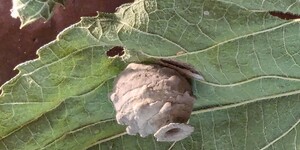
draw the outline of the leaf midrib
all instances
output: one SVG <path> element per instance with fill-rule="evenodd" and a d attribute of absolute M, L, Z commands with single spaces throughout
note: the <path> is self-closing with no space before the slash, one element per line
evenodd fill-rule
<path fill-rule="evenodd" d="M 187 51 L 187 53 L 173 55 L 167 56 L 153 56 L 143 52 L 143 54 L 149 57 L 158 58 L 175 58 L 188 55 L 193 55 L 208 51 L 213 49 L 217 47 L 225 44 L 230 42 L 245 38 L 247 37 L 261 34 L 275 30 L 289 25 L 292 24 L 300 22 L 300 19 L 296 19 L 288 22 L 283 22 L 283 23 L 273 27 L 268 28 L 264 30 L 262 30 L 247 34 L 235 37 L 218 43 L 207 48 L 201 50 L 197 50 L 192 52 L 188 52 L 188 50 L 187 50 L 180 45 L 167 38 L 160 35 L 159 34 L 149 33 L 145 31 L 143 31 L 137 28 L 135 28 L 131 26 L 125 22 L 121 21 L 118 21 L 119 23 L 124 25 L 142 34 L 156 36 L 164 40 L 169 42 L 169 43 L 173 44 L 179 48 L 185 51 Z"/>
<path fill-rule="evenodd" d="M 197 110 L 198 109 L 194 110 L 193 109 L 192 115 L 195 115 L 203 113 L 215 111 L 227 109 L 234 108 L 240 106 L 241 106 L 252 103 L 259 102 L 265 100 L 272 99 L 280 97 L 289 96 L 293 95 L 300 94 L 300 90 L 294 90 L 294 91 L 278 94 L 269 96 L 261 97 L 244 101 L 239 103 L 235 103 L 221 106 L 204 109 L 201 109 L 201 108 Z"/>
<path fill-rule="evenodd" d="M 263 76 L 259 76 L 251 78 L 250 78 L 236 82 L 227 84 L 219 84 L 211 82 L 210 82 L 203 80 L 197 80 L 197 81 L 202 83 L 205 84 L 217 87 L 229 87 L 240 86 L 247 83 L 252 82 L 263 79 L 279 79 L 283 80 L 290 81 L 300 82 L 300 78 L 293 77 L 289 77 L 274 75 L 261 75 Z"/>

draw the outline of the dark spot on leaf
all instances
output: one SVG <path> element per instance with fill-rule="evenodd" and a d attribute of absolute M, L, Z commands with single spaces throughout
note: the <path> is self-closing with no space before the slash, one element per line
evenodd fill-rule
<path fill-rule="evenodd" d="M 285 20 L 298 19 L 300 18 L 300 15 L 290 14 L 292 13 L 288 13 L 278 12 L 273 11 L 269 12 L 271 14 L 269 15 L 276 16 L 277 17 Z"/>
<path fill-rule="evenodd" d="M 124 55 L 124 51 L 123 47 L 115 46 L 117 47 L 114 47 L 106 52 L 106 55 L 110 57 L 120 56 Z"/>

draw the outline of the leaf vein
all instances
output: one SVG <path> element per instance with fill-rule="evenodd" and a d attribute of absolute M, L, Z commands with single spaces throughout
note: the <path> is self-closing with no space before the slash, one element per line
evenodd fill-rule
<path fill-rule="evenodd" d="M 264 150 L 268 148 L 268 147 L 272 145 L 279 140 L 285 136 L 294 129 L 295 129 L 298 124 L 299 124 L 300 120 L 300 118 L 295 124 L 281 135 L 266 145 L 259 150 Z"/>

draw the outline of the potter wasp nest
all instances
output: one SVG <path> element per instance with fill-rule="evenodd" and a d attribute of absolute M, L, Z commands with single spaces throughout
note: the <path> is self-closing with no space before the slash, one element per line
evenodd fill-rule
<path fill-rule="evenodd" d="M 131 63 L 126 68 L 115 81 L 115 86 L 112 94 L 111 95 L 111 99 L 114 105 L 116 112 L 116 119 L 118 123 L 127 126 L 126 130 L 128 134 L 133 135 L 139 133 L 141 137 L 145 137 L 150 134 L 154 134 L 158 142 L 159 141 L 178 141 L 184 139 L 192 133 L 194 129 L 192 126 L 186 124 L 191 114 L 195 98 L 192 94 L 192 89 L 188 80 L 181 74 L 175 70 L 170 68 L 157 65 L 150 65 Z"/>

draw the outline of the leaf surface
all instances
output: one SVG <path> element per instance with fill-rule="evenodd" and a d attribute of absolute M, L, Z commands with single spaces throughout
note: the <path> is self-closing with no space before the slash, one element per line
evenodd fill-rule
<path fill-rule="evenodd" d="M 178 0 L 140 0 L 130 4 L 122 5 L 115 14 L 100 13 L 97 17 L 84 18 L 78 23 L 62 32 L 55 41 L 42 47 L 38 52 L 40 58 L 17 66 L 20 71 L 18 75 L 2 87 L 3 92 L 0 98 L 0 149 L 87 149 L 229 149 L 298 149 L 300 145 L 299 134 L 300 124 L 300 53 L 298 41 L 300 37 L 300 27 L 299 20 L 284 20 L 271 16 L 267 11 L 273 11 L 272 7 L 252 9 L 246 7 L 250 3 L 255 6 L 256 2 L 247 2 L 244 6 L 235 1 L 215 0 L 192 0 L 188 1 Z M 203 75 L 205 81 L 193 79 L 194 93 L 197 98 L 189 123 L 195 127 L 195 132 L 185 140 L 173 143 L 166 143 L 156 142 L 153 137 L 142 138 L 125 134 L 124 127 L 117 124 L 114 120 L 114 113 L 113 108 L 108 98 L 108 94 L 112 88 L 113 78 L 129 63 L 135 61 L 142 62 L 161 58 L 175 60 L 190 64 Z M 123 61 L 119 58 L 108 58 L 104 53 L 115 46 L 123 46 L 126 50 Z M 286 2 L 280 6 L 275 5 L 280 10 L 284 10 L 294 2 Z"/>
<path fill-rule="evenodd" d="M 218 0 L 218 1 L 232 4 L 237 5 L 237 6 L 252 10 L 257 10 L 270 11 L 274 11 L 288 13 L 300 15 L 300 11 L 299 7 L 300 5 L 299 1 L 292 1 L 294 0 L 288 1 L 279 1 L 267 0 L 259 1 L 257 0 L 253 1 L 237 0 Z"/>
<path fill-rule="evenodd" d="M 50 19 L 53 13 L 53 9 L 56 4 L 61 4 L 62 6 L 65 2 L 65 0 L 12 0 L 13 4 L 13 6 L 11 10 L 11 16 L 15 18 L 20 18 L 21 22 L 21 28 L 41 18 L 46 20 Z"/>

